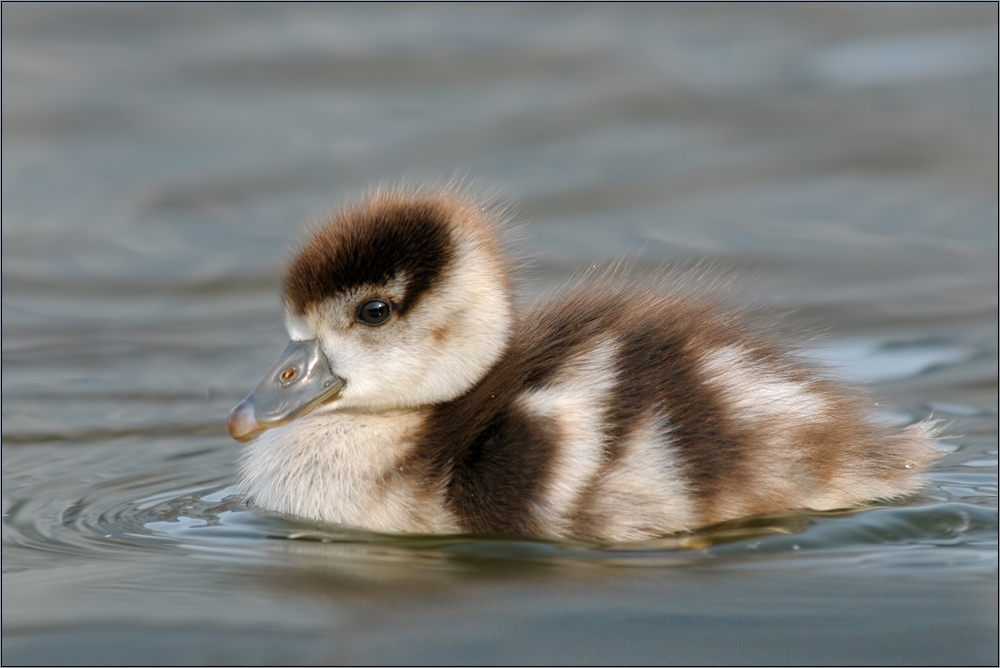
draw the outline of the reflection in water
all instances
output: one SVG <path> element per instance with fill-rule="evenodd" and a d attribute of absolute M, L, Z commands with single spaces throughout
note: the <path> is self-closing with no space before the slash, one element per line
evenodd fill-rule
<path fill-rule="evenodd" d="M 997 11 L 995 5 L 394 6 L 391 11 L 359 5 L 19 5 L 3 4 L 3 663 L 749 663 L 996 663 L 997 471 Z M 277 279 L 287 241 L 309 220 L 380 181 L 439 179 L 466 173 L 519 199 L 516 238 L 532 282 L 554 290 L 585 266 L 627 254 L 638 276 L 704 261 L 719 268 L 747 308 L 786 313 L 778 328 L 828 334 L 802 343 L 803 353 L 880 398 L 881 417 L 904 425 L 932 415 L 945 421 L 944 454 L 917 496 L 867 509 L 763 516 L 637 544 L 600 545 L 502 536 L 390 536 L 257 513 L 231 494 L 238 447 L 225 435 L 225 416 L 283 346 Z"/>

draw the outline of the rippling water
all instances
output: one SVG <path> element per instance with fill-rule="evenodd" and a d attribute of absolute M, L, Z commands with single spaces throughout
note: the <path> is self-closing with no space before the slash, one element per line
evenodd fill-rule
<path fill-rule="evenodd" d="M 997 14 L 996 5 L 620 6 L 48 6 L 3 4 L 3 246 L 2 250 L 3 664 L 23 663 L 895 663 L 995 663 L 997 659 Z M 526 298 L 554 288 L 591 263 L 628 254 L 636 273 L 701 261 L 723 268 L 746 304 L 783 313 L 779 328 L 810 333 L 803 351 L 879 398 L 883 419 L 904 425 L 932 415 L 945 421 L 944 455 L 919 495 L 861 510 L 754 517 L 686 535 L 632 544 L 601 545 L 495 536 L 390 536 L 309 523 L 247 509 L 233 493 L 236 445 L 225 434 L 225 414 L 256 382 L 284 344 L 277 284 L 285 251 L 309 220 L 378 181 L 443 179 L 468 174 L 515 200 Z"/>

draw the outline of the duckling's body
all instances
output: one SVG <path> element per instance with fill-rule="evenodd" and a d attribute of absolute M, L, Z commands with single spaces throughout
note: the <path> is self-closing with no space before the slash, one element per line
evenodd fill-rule
<path fill-rule="evenodd" d="M 229 431 L 242 440 L 257 438 L 247 446 L 240 474 L 240 488 L 258 507 L 384 531 L 512 533 L 617 541 L 662 535 L 752 514 L 795 508 L 830 509 L 907 494 L 917 485 L 916 475 L 933 457 L 930 429 L 924 424 L 896 434 L 870 426 L 864 405 L 773 345 L 734 314 L 697 298 L 659 294 L 640 288 L 582 287 L 521 313 L 512 302 L 507 261 L 496 238 L 498 220 L 460 194 L 382 193 L 334 218 L 309 241 L 290 266 L 285 283 L 286 320 L 293 342 L 259 388 L 232 412 Z"/>

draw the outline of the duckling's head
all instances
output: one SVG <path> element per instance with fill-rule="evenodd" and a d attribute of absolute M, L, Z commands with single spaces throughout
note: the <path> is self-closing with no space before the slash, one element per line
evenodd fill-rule
<path fill-rule="evenodd" d="M 283 425 L 309 412 L 345 410 L 380 411 L 411 408 L 451 400 L 471 388 L 501 356 L 512 328 L 512 303 L 508 265 L 497 236 L 499 222 L 496 215 L 459 193 L 378 192 L 360 204 L 344 209 L 313 234 L 290 263 L 284 281 L 285 322 L 292 342 L 255 390 L 233 410 L 228 423 L 231 436 L 248 441 L 270 427 Z"/>

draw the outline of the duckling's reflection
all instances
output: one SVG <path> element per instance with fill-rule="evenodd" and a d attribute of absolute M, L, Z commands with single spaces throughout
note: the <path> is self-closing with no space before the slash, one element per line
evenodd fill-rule
<path fill-rule="evenodd" d="M 308 579 L 320 578 L 334 589 L 367 589 L 372 584 L 398 586 L 411 591 L 425 587 L 453 586 L 461 588 L 472 582 L 485 583 L 512 580 L 527 582 L 554 577 L 583 581 L 593 577 L 601 580 L 621 568 L 680 568 L 700 566 L 734 557 L 793 554 L 789 542 L 775 539 L 800 535 L 822 520 L 851 515 L 859 511 L 834 511 L 830 512 L 786 512 L 734 520 L 695 531 L 637 541 L 602 543 L 496 535 L 455 535 L 383 534 L 356 528 L 309 522 L 293 517 L 267 513 L 288 529 L 283 538 L 256 545 L 292 572 L 309 572 Z"/>

